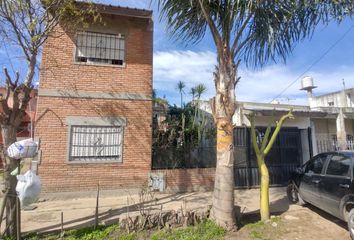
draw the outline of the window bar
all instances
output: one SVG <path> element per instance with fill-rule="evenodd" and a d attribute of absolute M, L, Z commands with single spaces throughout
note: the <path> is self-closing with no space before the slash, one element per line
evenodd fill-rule
<path fill-rule="evenodd" d="M 85 129 L 85 137 L 83 139 L 83 155 L 85 156 L 89 156 L 88 153 L 88 149 L 89 143 L 88 145 L 89 131 L 90 128 L 88 127 L 83 128 Z"/>
<path fill-rule="evenodd" d="M 75 136 L 75 141 L 74 146 L 75 150 L 74 157 L 75 158 L 79 155 L 78 150 L 78 146 L 77 148 L 78 143 L 78 139 L 79 137 L 77 133 L 78 128 L 76 126 L 74 131 L 75 133 L 74 132 Z"/>
<path fill-rule="evenodd" d="M 76 145 L 77 143 L 78 156 L 81 157 L 82 155 L 81 151 L 81 147 L 79 146 L 81 146 L 82 132 L 82 127 L 79 127 L 77 128 L 78 132 L 78 136 L 77 141 Z"/>
<path fill-rule="evenodd" d="M 109 133 L 109 135 L 107 137 L 108 139 L 106 143 L 107 145 L 107 153 L 110 157 L 111 159 L 113 155 L 111 149 L 112 151 L 112 146 L 111 148 L 110 144 L 113 144 L 113 139 L 114 141 L 113 134 L 114 128 L 109 128 L 111 129 L 107 129 Z"/>
<path fill-rule="evenodd" d="M 114 159 L 115 157 L 114 158 L 115 154 L 114 150 L 115 142 L 115 129 L 117 128 L 113 128 L 112 130 L 111 128 L 111 139 L 112 145 L 110 147 L 110 154 Z"/>

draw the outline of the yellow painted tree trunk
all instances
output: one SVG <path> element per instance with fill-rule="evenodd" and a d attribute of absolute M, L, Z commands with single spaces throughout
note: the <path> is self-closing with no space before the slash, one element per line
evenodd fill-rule
<path fill-rule="evenodd" d="M 217 224 L 227 229 L 231 229 L 235 227 L 234 197 L 234 171 L 233 164 L 234 158 L 232 145 L 233 147 L 233 128 L 231 122 L 226 120 L 227 119 L 223 119 L 218 121 L 217 126 L 217 164 L 215 176 L 214 192 L 213 193 L 212 217 Z"/>
<path fill-rule="evenodd" d="M 261 181 L 260 194 L 260 213 L 262 221 L 270 219 L 269 198 L 269 172 L 267 166 L 265 162 L 265 157 L 270 151 L 277 137 L 284 122 L 288 119 L 293 119 L 294 117 L 292 113 L 292 109 L 286 114 L 282 116 L 279 121 L 276 121 L 275 129 L 268 143 L 268 139 L 271 131 L 273 121 L 269 123 L 263 138 L 257 142 L 257 138 L 255 126 L 255 115 L 253 114 L 250 115 L 249 118 L 251 125 L 251 135 L 253 148 L 256 154 L 257 160 L 257 164 L 259 169 Z"/>
<path fill-rule="evenodd" d="M 269 172 L 267 167 L 264 161 L 264 157 L 260 156 L 259 160 L 257 156 L 257 160 L 260 172 L 261 178 L 260 198 L 260 209 L 261 221 L 266 220 L 270 218 L 269 199 Z"/>

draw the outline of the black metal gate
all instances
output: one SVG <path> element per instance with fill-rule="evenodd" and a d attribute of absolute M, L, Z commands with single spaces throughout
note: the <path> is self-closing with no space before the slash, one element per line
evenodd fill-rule
<path fill-rule="evenodd" d="M 272 149 L 266 157 L 265 161 L 266 161 L 269 171 L 270 179 L 270 185 L 277 186 L 286 185 L 291 173 L 299 166 L 302 161 L 301 139 L 300 130 L 297 128 L 282 128 Z M 250 128 L 234 128 L 235 158 L 235 186 L 240 188 L 243 187 L 250 187 L 259 186 L 260 182 L 259 171 L 257 166 L 256 157 L 252 147 L 250 132 Z M 260 138 L 265 131 L 265 128 L 257 128 Z"/>

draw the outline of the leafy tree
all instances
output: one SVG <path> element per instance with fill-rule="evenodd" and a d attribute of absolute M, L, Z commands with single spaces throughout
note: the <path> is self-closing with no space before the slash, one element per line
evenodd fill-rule
<path fill-rule="evenodd" d="M 6 214 L 6 234 L 13 237 L 16 236 L 16 199 L 12 196 L 16 196 L 15 190 L 17 182 L 16 176 L 10 174 L 18 165 L 18 161 L 8 157 L 6 151 L 7 147 L 16 141 L 16 132 L 21 123 L 27 107 L 31 98 L 31 93 L 34 87 L 33 82 L 37 68 L 38 60 L 43 45 L 47 39 L 52 33 L 59 23 L 66 29 L 71 30 L 78 26 L 85 26 L 87 22 L 97 21 L 99 17 L 94 6 L 90 3 L 82 4 L 77 4 L 75 0 L 33 0 L 0 0 L 0 36 L 5 44 L 10 44 L 18 47 L 25 60 L 26 73 L 24 77 L 20 76 L 19 72 L 12 74 L 4 67 L 4 73 L 6 93 L 0 100 L 0 122 L 4 146 L 5 168 L 5 195 L 10 197 L 5 206 Z"/>
<path fill-rule="evenodd" d="M 160 161 L 166 167 L 171 167 L 175 168 L 180 167 L 194 167 L 195 162 L 189 162 L 190 160 L 194 161 L 196 159 L 192 159 L 191 153 L 198 147 L 200 147 L 202 139 L 215 139 L 215 133 L 214 135 L 215 128 L 211 127 L 206 128 L 206 126 L 209 121 L 204 114 L 197 122 L 195 119 L 196 107 L 190 102 L 182 108 L 177 107 L 176 105 L 168 107 L 168 111 L 166 115 L 166 120 L 163 122 L 164 128 L 160 128 L 154 125 L 153 134 L 153 154 L 157 157 L 153 159 L 158 162 Z"/>
<path fill-rule="evenodd" d="M 320 21 L 326 23 L 333 18 L 340 21 L 345 14 L 351 14 L 353 9 L 353 1 L 342 0 L 338 1 L 326 0 L 322 1 L 308 0 L 282 1 L 267 1 L 251 0 L 247 1 L 231 0 L 157 0 L 160 11 L 160 18 L 167 20 L 168 30 L 172 36 L 188 43 L 196 43 L 204 38 L 205 34 L 211 34 L 217 53 L 217 64 L 214 74 L 214 78 L 216 89 L 216 94 L 211 103 L 213 114 L 217 127 L 217 162 L 213 200 L 211 215 L 217 224 L 230 229 L 235 227 L 234 197 L 234 179 L 233 134 L 232 117 L 236 109 L 235 94 L 235 87 L 239 80 L 238 69 L 242 60 L 248 66 L 254 67 L 261 66 L 270 60 L 285 59 L 292 50 L 297 42 L 310 36 Z"/>

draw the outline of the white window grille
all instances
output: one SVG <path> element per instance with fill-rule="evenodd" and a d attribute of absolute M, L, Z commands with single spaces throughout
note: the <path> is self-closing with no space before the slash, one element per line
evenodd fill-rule
<path fill-rule="evenodd" d="M 102 63 L 116 65 L 122 65 L 125 61 L 125 39 L 123 35 L 119 34 L 108 34 L 89 32 L 77 32 L 76 53 L 76 62 L 83 62 Z"/>
<path fill-rule="evenodd" d="M 69 161 L 113 161 L 122 162 L 123 136 L 123 127 L 119 126 L 71 126 L 70 137 L 70 144 Z"/>

